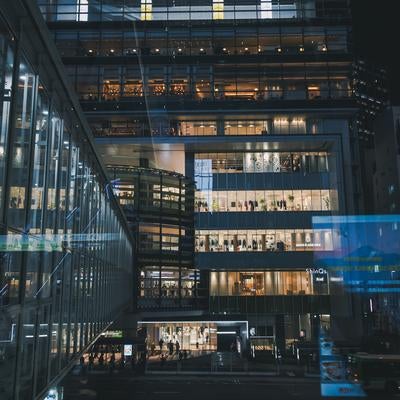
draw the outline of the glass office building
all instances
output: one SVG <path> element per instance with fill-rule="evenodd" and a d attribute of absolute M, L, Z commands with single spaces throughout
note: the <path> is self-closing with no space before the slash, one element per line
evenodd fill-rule
<path fill-rule="evenodd" d="M 354 90 L 354 57 L 352 51 L 350 7 L 347 0 L 211 0 L 171 2 L 167 0 L 83 1 L 58 1 L 38 0 L 41 10 L 51 30 L 71 80 L 99 144 L 102 155 L 108 164 L 136 166 L 145 158 L 150 167 L 174 171 L 193 179 L 197 185 L 194 201 L 196 237 L 195 268 L 200 270 L 201 285 L 208 288 L 208 306 L 200 309 L 202 321 L 223 318 L 248 322 L 257 332 L 258 340 L 272 341 L 282 351 L 300 337 L 311 341 L 317 337 L 317 326 L 335 324 L 331 314 L 329 274 L 314 269 L 314 253 L 329 254 L 338 243 L 338 232 L 331 228 L 314 229 L 311 217 L 359 213 L 363 200 L 356 119 L 360 104 Z"/>
<path fill-rule="evenodd" d="M 164 170 L 147 168 L 119 166 L 109 166 L 109 174 L 114 182 L 114 192 L 124 212 L 135 239 L 136 246 L 135 257 L 137 269 L 137 284 L 136 288 L 137 300 L 137 308 L 142 309 L 188 309 L 196 307 L 199 300 L 199 289 L 198 284 L 200 280 L 199 272 L 194 267 L 194 188 L 193 181 L 180 174 Z"/>
<path fill-rule="evenodd" d="M 67 83 L 56 48 L 51 41 L 40 13 L 32 2 L 22 0 L 0 3 L 0 277 L 0 396 L 2 400 L 39 398 L 50 384 L 58 379 L 96 338 L 132 301 L 133 241 L 126 221 L 112 192 L 108 179 L 93 145 L 93 139 L 78 103 Z"/>

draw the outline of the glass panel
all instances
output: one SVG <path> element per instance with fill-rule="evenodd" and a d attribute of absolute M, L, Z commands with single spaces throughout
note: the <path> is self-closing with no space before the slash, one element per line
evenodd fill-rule
<path fill-rule="evenodd" d="M 9 118 L 12 83 L 12 77 L 14 61 L 14 57 L 13 52 L 9 45 L 8 39 L 1 29 L 0 34 L 0 110 L 0 213 L 2 212 L 4 188 L 3 189 L 5 174 L 5 156 L 8 140 Z"/>
<path fill-rule="evenodd" d="M 50 127 L 50 138 L 49 143 L 50 147 L 48 164 L 47 199 L 47 218 L 46 233 L 56 233 L 54 232 L 56 221 L 57 206 L 56 202 L 57 196 L 58 169 L 60 157 L 60 145 L 62 129 L 62 120 L 57 112 L 53 112 L 52 115 Z"/>
<path fill-rule="evenodd" d="M 27 62 L 23 59 L 20 65 L 20 71 L 16 104 L 16 118 L 15 135 L 11 152 L 12 172 L 10 178 L 9 214 L 8 221 L 9 225 L 15 228 L 25 230 L 25 211 L 27 208 L 27 201 L 26 197 L 28 184 L 30 153 L 30 145 L 32 137 L 32 120 L 35 85 L 36 78 Z"/>
<path fill-rule="evenodd" d="M 46 167 L 49 118 L 49 109 L 48 98 L 42 87 L 39 86 L 39 91 L 37 100 L 37 104 L 34 145 L 32 180 L 32 191 L 30 205 L 29 219 L 30 233 L 42 233 L 42 226 L 44 207 L 44 188 Z"/>

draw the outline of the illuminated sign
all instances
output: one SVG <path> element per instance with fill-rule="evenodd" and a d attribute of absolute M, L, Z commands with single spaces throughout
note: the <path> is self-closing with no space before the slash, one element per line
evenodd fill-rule
<path fill-rule="evenodd" d="M 106 331 L 103 333 L 102 334 L 103 337 L 112 338 L 122 338 L 123 336 L 122 331 L 118 330 L 114 330 L 116 331 Z"/>
<path fill-rule="evenodd" d="M 74 248 L 82 246 L 97 246 L 103 242 L 117 241 L 120 237 L 116 234 L 103 233 L 99 234 L 60 234 L 30 235 L 16 234 L 0 235 L 0 252 L 13 252 L 30 251 L 34 252 L 38 251 L 53 252 L 61 252 L 67 248 Z"/>
<path fill-rule="evenodd" d="M 64 398 L 63 393 L 63 389 L 62 387 L 56 388 L 58 387 L 51 387 L 44 398 L 44 400 L 61 400 Z"/>
<path fill-rule="evenodd" d="M 124 352 L 123 350 L 124 356 L 132 356 L 133 350 L 133 346 L 129 344 L 125 344 L 124 347 Z"/>
<path fill-rule="evenodd" d="M 254 345 L 254 350 L 259 351 L 270 351 L 271 349 L 271 345 Z"/>
<path fill-rule="evenodd" d="M 306 272 L 313 274 L 327 274 L 327 271 L 323 268 L 306 268 Z"/>

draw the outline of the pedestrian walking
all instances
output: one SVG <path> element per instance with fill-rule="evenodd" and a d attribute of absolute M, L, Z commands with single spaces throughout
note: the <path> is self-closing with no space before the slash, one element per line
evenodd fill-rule
<path fill-rule="evenodd" d="M 136 360 L 135 356 L 131 356 L 131 361 L 130 359 L 131 367 L 132 371 L 135 371 L 136 365 Z"/>
<path fill-rule="evenodd" d="M 110 375 L 112 375 L 115 369 L 115 356 L 113 360 L 112 357 L 109 362 L 109 371 Z"/>
<path fill-rule="evenodd" d="M 92 370 L 94 363 L 94 359 L 93 354 L 90 354 L 89 357 L 89 370 Z"/>
<path fill-rule="evenodd" d="M 101 366 L 101 368 L 104 364 L 104 356 L 102 353 L 99 357 L 98 362 L 99 362 L 99 366 Z"/>
<path fill-rule="evenodd" d="M 160 357 L 160 363 L 161 367 L 164 367 L 166 361 L 166 357 L 164 353 L 162 353 Z"/>

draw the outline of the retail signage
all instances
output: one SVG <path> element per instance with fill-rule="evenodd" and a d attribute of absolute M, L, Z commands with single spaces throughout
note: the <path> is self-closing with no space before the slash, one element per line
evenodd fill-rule
<path fill-rule="evenodd" d="M 63 395 L 63 389 L 62 387 L 58 388 L 57 387 L 53 387 L 52 389 L 51 387 L 44 398 L 44 400 L 62 400 L 64 396 Z"/>
<path fill-rule="evenodd" d="M 327 271 L 323 268 L 306 268 L 306 272 L 313 274 L 321 274 L 319 275 L 327 274 Z"/>
<path fill-rule="evenodd" d="M 271 346 L 269 345 L 255 345 L 254 348 L 256 351 L 267 351 L 271 350 Z"/>
<path fill-rule="evenodd" d="M 124 356 L 132 356 L 132 345 L 128 344 L 125 344 L 124 347 Z"/>
<path fill-rule="evenodd" d="M 114 331 L 105 331 L 102 335 L 103 337 L 112 338 L 121 338 L 123 337 L 122 332 L 121 330 L 116 330 Z"/>

